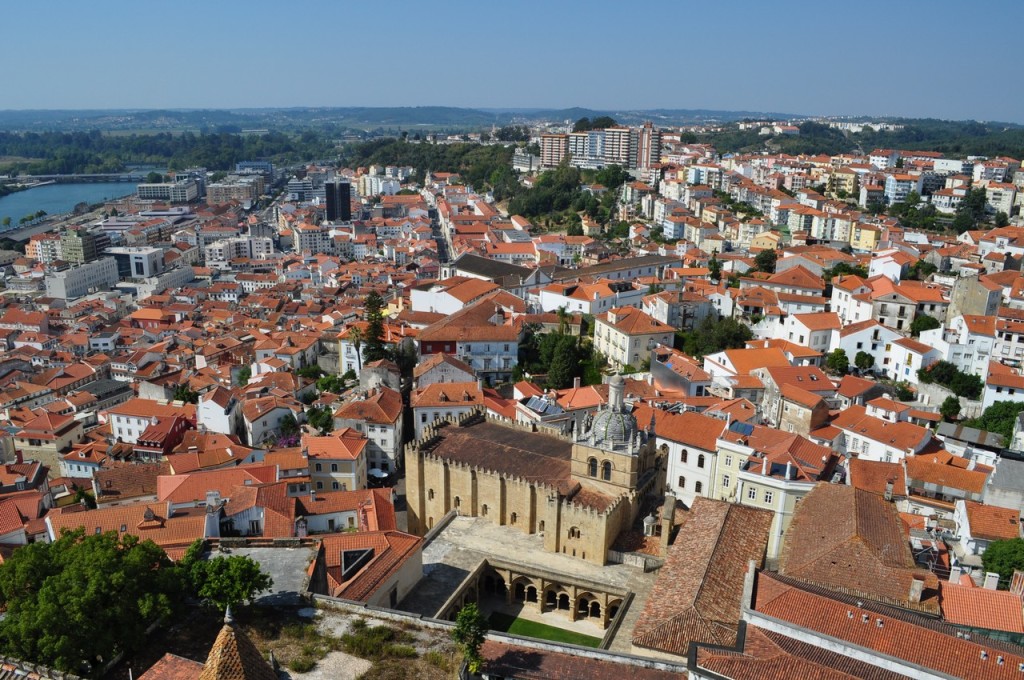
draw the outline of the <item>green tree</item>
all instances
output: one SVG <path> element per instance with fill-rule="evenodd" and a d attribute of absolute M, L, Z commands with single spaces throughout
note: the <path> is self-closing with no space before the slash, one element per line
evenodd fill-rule
<path fill-rule="evenodd" d="M 0 646 L 6 654 L 55 667 L 67 672 L 92 674 L 120 652 L 131 653 L 143 647 L 147 627 L 172 614 L 183 599 L 185 581 L 161 548 L 151 541 L 140 541 L 135 535 L 110 533 L 87 535 L 80 529 L 65 533 L 53 543 L 38 542 L 19 548 L 0 567 L 0 602 L 7 612 L 0 624 Z"/>
<path fill-rule="evenodd" d="M 999 587 L 1003 589 L 1008 588 L 1014 570 L 1024 570 L 1024 541 L 1020 538 L 994 541 L 988 545 L 982 556 L 983 566 L 986 572 L 994 572 L 999 574 Z"/>
<path fill-rule="evenodd" d="M 722 272 L 722 267 L 716 253 L 712 253 L 712 255 L 708 262 L 709 278 L 717 283 L 721 280 Z"/>
<path fill-rule="evenodd" d="M 251 378 L 251 367 L 247 365 L 242 367 L 239 371 L 237 375 L 237 384 L 241 386 L 246 386 Z"/>
<path fill-rule="evenodd" d="M 147 174 L 146 179 L 146 183 L 154 184 L 155 183 L 162 183 L 164 179 L 162 174 L 152 171 Z"/>
<path fill-rule="evenodd" d="M 676 344 L 678 348 L 695 357 L 701 357 L 727 349 L 734 349 L 743 348 L 747 342 L 753 338 L 753 333 L 748 326 L 732 318 L 726 318 L 719 320 L 708 316 L 692 331 L 685 333 L 679 333 L 676 337 Z"/>
<path fill-rule="evenodd" d="M 1000 211 L 995 214 L 994 221 L 995 226 L 999 228 L 1009 226 L 1010 223 L 1008 215 L 1004 211 Z"/>
<path fill-rule="evenodd" d="M 827 355 L 826 362 L 826 367 L 830 370 L 836 373 L 843 374 L 847 373 L 849 369 L 849 361 L 845 350 L 841 349 L 837 349 Z"/>
<path fill-rule="evenodd" d="M 288 437 L 297 433 L 299 429 L 299 426 L 295 416 L 289 413 L 280 419 L 278 427 L 280 434 L 285 437 Z"/>
<path fill-rule="evenodd" d="M 896 399 L 900 401 L 910 401 L 914 400 L 916 396 L 914 392 L 906 381 L 896 382 L 894 386 L 896 391 Z"/>
<path fill-rule="evenodd" d="M 364 334 L 361 328 L 357 326 L 352 326 L 348 333 L 348 338 L 354 348 L 357 361 L 357 371 L 361 373 L 361 368 L 362 354 L 361 350 L 363 345 Z"/>
<path fill-rule="evenodd" d="M 1024 410 L 1024 402 L 997 401 L 983 411 L 980 417 L 967 420 L 964 424 L 971 427 L 1002 435 L 1008 443 L 1012 437 L 1014 427 L 1020 412 Z"/>
<path fill-rule="evenodd" d="M 453 639 L 461 648 L 470 672 L 474 674 L 479 672 L 483 661 L 480 655 L 480 649 L 484 641 L 488 629 L 486 620 L 475 603 L 469 603 L 460 610 L 457 616 L 454 628 L 451 633 Z"/>
<path fill-rule="evenodd" d="M 873 355 L 864 351 L 858 351 L 855 356 L 854 363 L 857 368 L 863 370 L 867 370 L 873 367 L 875 363 L 875 359 Z"/>
<path fill-rule="evenodd" d="M 183 383 L 175 388 L 172 398 L 175 401 L 180 401 L 184 403 L 189 403 L 194 404 L 198 403 L 199 393 L 190 389 L 187 383 Z"/>
<path fill-rule="evenodd" d="M 311 426 L 316 428 L 323 434 L 330 432 L 334 429 L 334 425 L 333 414 L 330 408 L 326 407 L 317 407 L 307 411 L 307 421 Z"/>
<path fill-rule="evenodd" d="M 323 369 L 317 364 L 312 364 L 312 365 L 300 367 L 296 372 L 298 376 L 313 379 L 317 379 L 324 375 Z"/>
<path fill-rule="evenodd" d="M 319 392 L 329 392 L 335 394 L 339 394 L 345 390 L 345 376 L 325 375 L 317 380 L 316 387 Z"/>
<path fill-rule="evenodd" d="M 548 334 L 551 339 L 547 343 L 551 358 L 548 371 L 547 386 L 554 389 L 563 389 L 573 384 L 573 379 L 578 376 L 582 369 L 576 338 L 570 335 L 556 334 Z"/>
<path fill-rule="evenodd" d="M 961 411 L 961 405 L 959 399 L 953 395 L 949 395 L 942 403 L 939 410 L 941 415 L 948 421 L 952 422 L 958 417 Z"/>
<path fill-rule="evenodd" d="M 368 325 L 365 334 L 365 344 L 364 357 L 367 361 L 371 362 L 390 357 L 384 342 L 384 320 L 383 311 L 384 303 L 382 298 L 376 291 L 372 291 L 367 297 L 365 303 L 365 319 Z"/>
<path fill-rule="evenodd" d="M 757 271 L 769 273 L 775 273 L 776 265 L 778 254 L 775 249 L 764 249 L 755 256 L 755 267 Z"/>
<path fill-rule="evenodd" d="M 237 555 L 228 557 L 218 557 L 206 560 L 196 559 L 186 566 L 190 583 L 195 595 L 205 602 L 213 605 L 223 612 L 230 606 L 234 607 L 248 602 L 260 593 L 268 591 L 273 587 L 273 579 L 261 570 L 259 563 L 249 557 Z"/>
<path fill-rule="evenodd" d="M 926 314 L 917 314 L 909 327 L 913 337 L 917 337 L 924 331 L 940 328 L 942 324 L 939 320 Z"/>

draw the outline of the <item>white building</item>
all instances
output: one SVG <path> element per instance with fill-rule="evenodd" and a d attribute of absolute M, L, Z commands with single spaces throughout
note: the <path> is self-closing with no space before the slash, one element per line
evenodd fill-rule
<path fill-rule="evenodd" d="M 107 290 L 116 284 L 119 280 L 117 264 L 113 257 L 105 257 L 98 260 L 67 269 L 46 274 L 45 279 L 46 296 L 61 299 L 73 299 L 98 291 Z"/>

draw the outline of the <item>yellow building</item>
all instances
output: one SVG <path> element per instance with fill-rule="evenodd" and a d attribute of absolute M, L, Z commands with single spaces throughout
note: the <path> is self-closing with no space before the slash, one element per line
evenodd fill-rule
<path fill-rule="evenodd" d="M 664 491 L 664 461 L 646 432 L 639 431 L 634 417 L 623 401 L 624 386 L 621 376 L 614 376 L 609 386 L 609 404 L 593 416 L 577 419 L 573 440 L 487 419 L 480 408 L 453 421 L 444 421 L 427 427 L 423 437 L 409 445 L 406 452 L 409 531 L 423 536 L 450 511 L 488 519 L 499 525 L 514 527 L 528 534 L 543 533 L 545 549 L 603 565 L 614 539 L 638 519 L 642 500 L 649 495 L 660 497 Z"/>
<path fill-rule="evenodd" d="M 781 241 L 781 237 L 778 232 L 768 231 L 756 235 L 751 241 L 750 248 L 755 250 L 764 249 L 772 250 L 779 248 Z"/>
<path fill-rule="evenodd" d="M 881 229 L 875 225 L 856 224 L 851 228 L 850 235 L 850 245 L 854 250 L 871 251 L 875 250 L 880 240 L 881 234 Z"/>

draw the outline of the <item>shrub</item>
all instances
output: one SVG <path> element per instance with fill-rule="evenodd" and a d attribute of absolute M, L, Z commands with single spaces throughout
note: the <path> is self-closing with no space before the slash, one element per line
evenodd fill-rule
<path fill-rule="evenodd" d="M 314 668 L 316 664 L 315 660 L 306 656 L 300 656 L 291 660 L 288 664 L 289 669 L 298 673 L 304 673 L 308 672 Z"/>

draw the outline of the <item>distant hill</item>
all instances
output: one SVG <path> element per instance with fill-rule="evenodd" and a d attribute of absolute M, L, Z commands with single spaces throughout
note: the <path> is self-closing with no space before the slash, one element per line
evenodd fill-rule
<path fill-rule="evenodd" d="M 578 120 L 583 117 L 610 116 L 623 124 L 637 124 L 650 119 L 661 125 L 678 125 L 714 121 L 733 121 L 751 117 L 789 118 L 790 114 L 762 112 L 705 110 L 701 109 L 599 110 L 576 107 L 565 109 L 478 109 L 440 106 L 418 106 L 414 107 L 325 107 L 213 109 L 25 110 L 0 110 L 0 129 L 11 131 L 79 130 L 123 131 L 181 130 L 188 129 L 215 132 L 238 132 L 244 129 L 308 127 L 332 127 L 360 129 L 428 127 L 446 129 L 464 129 L 526 122 Z"/>

